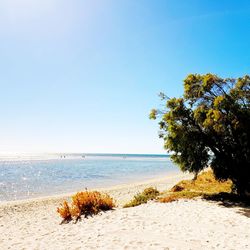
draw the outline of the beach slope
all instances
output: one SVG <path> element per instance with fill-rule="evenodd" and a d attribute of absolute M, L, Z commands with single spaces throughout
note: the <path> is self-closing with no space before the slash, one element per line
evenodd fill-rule
<path fill-rule="evenodd" d="M 153 186 L 161 190 L 168 188 L 188 175 L 175 176 L 158 179 L 141 183 L 137 183 L 111 188 L 105 190 L 117 200 L 120 206 L 114 210 L 103 213 L 78 222 L 60 225 L 61 220 L 56 212 L 56 208 L 63 199 L 69 197 L 50 197 L 25 201 L 2 203 L 0 206 L 0 243 L 1 249 L 241 249 L 250 249 L 250 217 L 240 213 L 240 207 L 228 208 L 218 205 L 217 203 L 199 200 L 179 201 L 165 204 L 153 202 L 136 207 L 124 209 L 120 207 L 138 192 L 149 186 Z"/>

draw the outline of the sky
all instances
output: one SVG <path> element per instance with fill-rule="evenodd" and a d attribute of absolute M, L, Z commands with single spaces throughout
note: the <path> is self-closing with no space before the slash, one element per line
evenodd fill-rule
<path fill-rule="evenodd" d="M 156 121 L 149 120 L 148 116 L 151 109 L 161 105 L 157 94 L 162 91 L 171 97 L 183 95 L 183 79 L 190 73 L 214 73 L 224 77 L 238 77 L 250 73 L 250 1 L 220 0 L 172 0 L 98 0 L 0 0 L 0 153 L 78 152 L 93 153 L 164 153 L 162 140 L 158 138 L 158 125 Z"/>

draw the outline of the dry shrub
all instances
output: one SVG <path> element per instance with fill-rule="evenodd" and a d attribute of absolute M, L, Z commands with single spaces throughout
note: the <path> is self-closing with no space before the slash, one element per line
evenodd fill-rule
<path fill-rule="evenodd" d="M 79 192 L 72 196 L 72 201 L 70 205 L 65 201 L 64 202 L 61 206 L 61 207 L 57 209 L 57 211 L 63 219 L 62 223 L 63 222 L 67 222 L 74 218 L 76 222 L 82 215 L 86 217 L 90 215 L 97 214 L 102 211 L 106 211 L 111 209 L 115 207 L 115 204 L 113 200 L 109 195 L 105 194 L 96 191 L 88 192 L 90 191 L 86 191 L 82 192 Z"/>
<path fill-rule="evenodd" d="M 68 201 L 64 201 L 62 205 L 61 203 L 61 207 L 57 208 L 57 211 L 63 219 L 65 221 L 70 221 L 72 217 L 71 218 L 71 213 L 70 208 L 67 202 Z"/>
<path fill-rule="evenodd" d="M 199 174 L 195 180 L 185 180 L 181 181 L 174 186 L 170 191 L 167 191 L 160 199 L 159 197 L 159 201 L 164 202 L 171 202 L 180 199 L 191 199 L 200 196 L 215 194 L 217 194 L 223 192 L 230 193 L 232 188 L 232 182 L 228 180 L 223 182 L 216 180 L 211 170 L 207 171 L 205 171 Z"/>
<path fill-rule="evenodd" d="M 142 204 L 147 203 L 148 200 L 152 200 L 154 199 L 160 194 L 158 190 L 152 187 L 148 187 L 150 188 L 146 188 L 142 193 L 139 193 L 136 195 L 134 197 L 130 202 L 124 205 L 124 208 L 137 206 Z"/>
<path fill-rule="evenodd" d="M 151 199 L 153 199 L 161 193 L 155 188 L 151 187 L 148 188 L 144 189 L 143 193 L 141 194 L 143 194 Z"/>
<path fill-rule="evenodd" d="M 181 191 L 179 192 L 173 193 L 169 193 L 169 194 L 163 197 L 159 198 L 159 201 L 164 203 L 176 201 L 180 199 L 193 199 L 193 198 L 201 196 L 203 194 L 200 192 L 193 192 L 185 191 Z"/>
<path fill-rule="evenodd" d="M 176 185 L 172 187 L 171 191 L 174 192 L 179 192 L 185 189 L 184 188 L 184 187 L 181 186 L 177 184 Z"/>
<path fill-rule="evenodd" d="M 216 180 L 212 171 L 213 170 L 208 170 L 210 171 L 205 171 L 199 174 L 195 180 L 185 180 L 178 183 L 177 185 L 183 188 L 182 190 L 194 192 L 214 193 L 227 192 L 231 192 L 232 184 L 232 182 L 228 180 L 229 181 L 220 181 Z"/>

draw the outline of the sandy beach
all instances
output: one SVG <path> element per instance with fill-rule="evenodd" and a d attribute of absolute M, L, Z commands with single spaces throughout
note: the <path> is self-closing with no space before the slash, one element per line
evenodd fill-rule
<path fill-rule="evenodd" d="M 165 204 L 153 202 L 136 207 L 123 209 L 122 205 L 131 199 L 133 195 L 149 186 L 155 187 L 161 191 L 169 188 L 180 180 L 192 177 L 186 173 L 173 176 L 109 188 L 100 190 L 107 192 L 117 201 L 118 207 L 114 210 L 103 213 L 78 222 L 60 225 L 61 219 L 55 210 L 63 199 L 70 199 L 68 195 L 46 197 L 22 201 L 4 202 L 0 204 L 0 249 L 7 249 L 237 249 L 241 250 L 250 248 L 250 222 L 249 213 L 243 213 L 240 207 L 225 207 L 213 202 L 204 201 L 200 199 L 194 200 L 183 200 Z"/>

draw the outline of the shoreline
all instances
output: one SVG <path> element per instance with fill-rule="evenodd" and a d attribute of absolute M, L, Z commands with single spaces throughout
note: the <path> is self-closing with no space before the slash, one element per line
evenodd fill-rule
<path fill-rule="evenodd" d="M 117 185 L 130 183 L 132 184 L 140 180 L 144 180 L 148 181 L 153 178 L 163 177 L 181 172 L 178 167 L 173 164 L 167 157 L 163 159 L 163 156 L 154 157 L 151 155 L 131 155 L 124 159 L 123 157 L 114 155 L 109 156 L 105 154 L 100 158 L 96 153 L 88 159 L 76 158 L 56 159 L 52 161 L 47 157 L 44 163 L 42 158 L 30 161 L 21 160 L 16 162 L 8 161 L 0 162 L 0 169 L 4 171 L 1 180 L 0 204 L 8 202 L 16 202 L 33 199 L 42 198 L 47 198 L 51 196 L 62 196 L 69 195 L 75 192 L 84 190 L 87 188 L 88 190 L 104 188 L 106 189 Z M 53 168 L 49 167 L 53 164 Z"/>
<path fill-rule="evenodd" d="M 128 196 L 132 199 L 136 193 L 141 191 L 147 187 L 152 186 L 158 188 L 160 192 L 170 187 L 184 178 L 188 178 L 189 179 L 193 177 L 193 175 L 188 173 L 171 173 L 163 177 L 158 177 L 146 179 L 142 181 L 134 181 L 126 183 L 110 186 L 93 188 L 87 189 L 90 191 L 96 190 L 102 192 L 108 193 L 110 195 L 117 201 L 117 199 L 121 201 L 116 202 L 118 206 L 124 203 L 124 197 L 122 197 L 122 194 Z M 47 195 L 44 196 L 25 199 L 6 201 L 0 201 L 0 209 L 6 207 L 25 205 L 32 203 L 44 203 L 59 202 L 58 204 L 64 200 L 70 200 L 71 196 L 80 191 L 84 191 L 84 189 L 80 190 L 77 190 L 73 192 L 69 192 L 61 194 Z M 127 197 L 126 201 L 128 201 L 128 197 Z M 113 194 L 115 197 L 112 196 Z"/>

